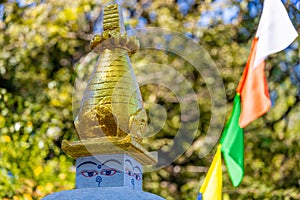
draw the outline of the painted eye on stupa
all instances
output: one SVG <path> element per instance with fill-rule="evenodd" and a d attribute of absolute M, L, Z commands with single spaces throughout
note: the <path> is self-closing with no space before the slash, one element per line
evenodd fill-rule
<path fill-rule="evenodd" d="M 85 170 L 80 173 L 85 177 L 92 177 L 98 175 L 98 172 L 94 170 Z"/>
<path fill-rule="evenodd" d="M 141 176 L 139 174 L 135 173 L 133 174 L 135 175 L 133 175 L 137 181 L 141 180 Z"/>
<path fill-rule="evenodd" d="M 101 170 L 100 174 L 103 175 L 108 176 L 112 176 L 116 174 L 117 172 L 117 170 L 112 168 L 108 169 L 105 169 Z"/>
<path fill-rule="evenodd" d="M 130 176 L 133 176 L 133 172 L 130 170 L 128 169 L 127 168 L 125 172 Z"/>

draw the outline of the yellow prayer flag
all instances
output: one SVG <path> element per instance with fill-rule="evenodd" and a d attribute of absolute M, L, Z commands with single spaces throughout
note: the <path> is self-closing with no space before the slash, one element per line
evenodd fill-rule
<path fill-rule="evenodd" d="M 212 163 L 209 169 L 206 177 L 200 189 L 200 192 L 202 195 L 203 200 L 221 200 L 222 198 L 222 173 L 221 154 L 221 144 L 219 144 L 218 147 L 217 151 L 215 155 Z"/>

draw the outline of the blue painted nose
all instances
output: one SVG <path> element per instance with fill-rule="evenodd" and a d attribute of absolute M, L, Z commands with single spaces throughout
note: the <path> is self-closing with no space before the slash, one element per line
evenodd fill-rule
<path fill-rule="evenodd" d="M 100 183 L 102 182 L 102 177 L 98 176 L 96 178 L 96 182 L 98 183 L 98 187 L 100 187 Z"/>
<path fill-rule="evenodd" d="M 134 180 L 132 177 L 131 182 L 133 188 L 134 190 L 135 185 Z"/>

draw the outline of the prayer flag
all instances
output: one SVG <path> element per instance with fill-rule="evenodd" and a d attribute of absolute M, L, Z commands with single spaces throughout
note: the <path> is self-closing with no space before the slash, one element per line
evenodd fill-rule
<path fill-rule="evenodd" d="M 252 67 L 253 69 L 257 67 L 264 60 L 265 60 L 268 55 L 278 52 L 284 49 L 290 45 L 294 41 L 298 34 L 293 25 L 284 6 L 280 0 L 265 0 L 261 17 L 256 35 L 258 39 L 257 50 L 254 63 Z"/>
<path fill-rule="evenodd" d="M 222 146 L 221 150 L 232 182 L 235 187 L 239 185 L 243 177 L 244 173 L 244 136 L 243 130 L 239 125 L 239 120 L 241 109 L 240 100 L 240 96 L 241 95 L 237 94 L 234 99 L 233 111 L 229 120 L 226 125 L 221 137 L 220 142 Z"/>
<path fill-rule="evenodd" d="M 248 60 L 238 87 L 236 91 L 240 94 L 241 100 L 241 112 L 239 120 L 239 124 L 241 128 L 245 127 L 250 123 L 265 113 L 270 109 L 271 105 L 270 97 L 269 95 L 267 83 L 264 71 L 265 63 L 264 61 L 259 64 L 259 66 L 254 69 L 252 69 L 257 49 L 257 45 L 258 39 L 254 38 Z"/>
<path fill-rule="evenodd" d="M 211 165 L 209 169 L 206 177 L 203 184 L 202 185 L 199 192 L 198 199 L 209 200 L 221 200 L 222 198 L 222 173 L 221 154 L 221 145 L 219 144 Z"/>
<path fill-rule="evenodd" d="M 256 36 L 253 41 L 249 57 L 242 77 L 236 92 L 241 94 L 241 113 L 239 123 L 241 128 L 245 127 L 253 121 L 264 114 L 270 109 L 271 103 L 268 91 L 268 88 L 264 72 L 265 65 L 264 61 L 268 55 L 278 52 L 284 49 L 293 42 L 293 41 L 298 35 L 294 27 L 289 18 L 284 6 L 280 0 L 265 0 L 262 15 L 259 24 Z"/>
<path fill-rule="evenodd" d="M 199 193 L 198 196 L 197 200 L 203 200 L 202 195 L 202 193 Z"/>

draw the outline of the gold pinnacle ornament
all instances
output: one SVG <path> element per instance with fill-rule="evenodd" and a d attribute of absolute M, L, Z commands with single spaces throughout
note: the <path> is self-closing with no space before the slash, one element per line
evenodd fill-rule
<path fill-rule="evenodd" d="M 121 9 L 118 4 L 110 4 L 104 7 L 103 20 L 103 32 L 99 35 L 95 35 L 91 41 L 90 47 L 96 52 L 100 54 L 99 60 L 90 78 L 81 103 L 79 113 L 74 122 L 76 128 L 77 134 L 81 141 L 73 142 L 63 141 L 62 148 L 66 153 L 76 158 L 79 157 L 100 154 L 120 153 L 125 152 L 134 157 L 140 162 L 144 164 L 154 164 L 156 160 L 155 156 L 143 149 L 141 145 L 143 135 L 147 127 L 147 114 L 143 107 L 143 103 L 140 91 L 131 65 L 129 56 L 136 52 L 139 47 L 139 42 L 134 36 L 128 37 L 125 31 Z"/>

